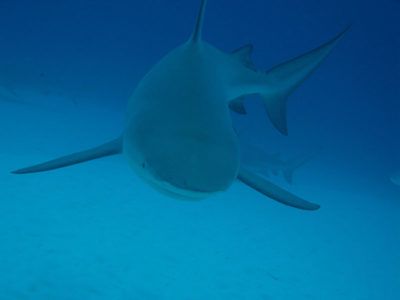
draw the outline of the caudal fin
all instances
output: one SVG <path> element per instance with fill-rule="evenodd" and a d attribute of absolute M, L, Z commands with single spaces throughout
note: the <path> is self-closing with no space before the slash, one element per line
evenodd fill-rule
<path fill-rule="evenodd" d="M 262 95 L 264 104 L 270 119 L 273 124 L 282 134 L 286 135 L 288 134 L 286 113 L 287 98 L 305 79 L 309 77 L 329 54 L 340 39 L 342 38 L 349 28 L 346 28 L 331 40 L 315 49 L 286 62 L 274 67 L 266 73 L 267 79 L 266 79 L 269 89 L 267 94 Z"/>
<path fill-rule="evenodd" d="M 17 174 L 24 174 L 41 172 L 48 171 L 69 166 L 92 160 L 121 153 L 122 149 L 122 137 L 114 140 L 91 149 L 75 153 L 42 163 L 28 167 L 13 171 L 12 173 Z"/>

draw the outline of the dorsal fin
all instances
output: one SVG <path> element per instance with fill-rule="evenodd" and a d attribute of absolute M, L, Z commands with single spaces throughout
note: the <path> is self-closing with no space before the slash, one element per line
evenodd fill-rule
<path fill-rule="evenodd" d="M 240 61 L 248 68 L 254 70 L 256 69 L 254 64 L 251 58 L 251 56 L 253 52 L 253 48 L 254 48 L 252 44 L 247 44 L 233 51 L 232 50 L 232 55 L 238 59 Z"/>
<path fill-rule="evenodd" d="M 196 23 L 195 28 L 190 39 L 191 42 L 196 43 L 200 41 L 201 39 L 203 23 L 205 10 L 207 2 L 207 0 L 201 0 L 201 4 L 200 9 L 198 13 Z"/>

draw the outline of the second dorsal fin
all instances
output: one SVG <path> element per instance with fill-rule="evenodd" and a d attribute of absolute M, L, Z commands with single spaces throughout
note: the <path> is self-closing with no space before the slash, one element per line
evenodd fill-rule
<path fill-rule="evenodd" d="M 244 65 L 248 68 L 254 70 L 256 69 L 253 62 L 251 58 L 251 56 L 253 52 L 253 48 L 254 48 L 252 44 L 247 44 L 233 51 L 232 54 L 235 57 Z"/>

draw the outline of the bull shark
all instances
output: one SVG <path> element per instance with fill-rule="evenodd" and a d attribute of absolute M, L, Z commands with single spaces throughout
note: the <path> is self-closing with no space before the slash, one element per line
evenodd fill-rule
<path fill-rule="evenodd" d="M 91 149 L 64 156 L 50 161 L 14 171 L 15 174 L 25 174 L 52 170 L 112 155 L 123 154 L 137 175 L 156 189 L 173 197 L 189 199 L 201 199 L 228 189 L 236 179 L 270 198 L 287 205 L 306 210 L 318 210 L 319 205 L 305 200 L 289 192 L 270 182 L 241 163 L 239 142 L 231 120 L 230 107 L 235 109 L 242 106 L 241 101 L 245 95 L 258 94 L 262 96 L 265 108 L 273 125 L 283 134 L 287 135 L 286 110 L 286 99 L 324 60 L 344 34 L 345 30 L 323 45 L 298 57 L 274 67 L 267 72 L 257 70 L 251 60 L 252 46 L 246 45 L 230 53 L 223 52 L 203 40 L 202 33 L 204 16 L 207 0 L 202 0 L 193 32 L 187 41 L 169 53 L 150 70 L 138 84 L 129 101 L 127 111 L 127 122 L 121 137 Z"/>

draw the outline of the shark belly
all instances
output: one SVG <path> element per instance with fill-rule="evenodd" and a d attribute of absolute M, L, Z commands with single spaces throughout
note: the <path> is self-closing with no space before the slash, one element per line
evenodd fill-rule
<path fill-rule="evenodd" d="M 237 177 L 240 159 L 238 142 L 232 126 L 228 107 L 224 99 L 225 95 L 218 78 L 218 72 L 201 50 L 184 46 L 169 55 L 148 74 L 139 85 L 129 103 L 128 116 L 128 124 L 124 137 L 124 152 L 133 168 L 140 177 L 157 189 L 178 198 L 204 198 L 214 193 L 226 190 Z"/>

